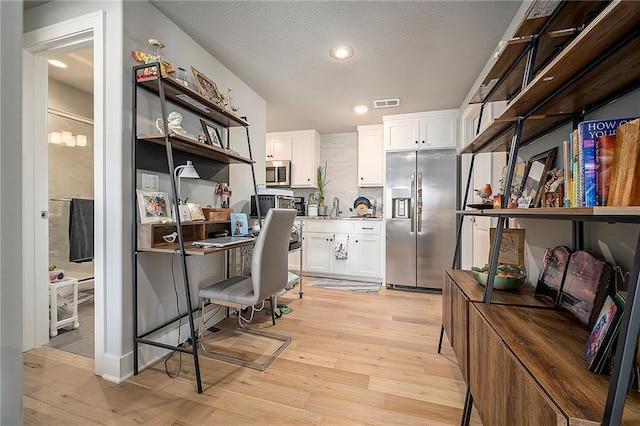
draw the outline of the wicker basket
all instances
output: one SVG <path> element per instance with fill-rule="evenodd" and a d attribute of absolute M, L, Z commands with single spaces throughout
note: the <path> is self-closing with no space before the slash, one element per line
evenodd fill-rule
<path fill-rule="evenodd" d="M 206 220 L 213 222 L 230 222 L 230 215 L 233 211 L 233 209 L 227 208 L 203 208 L 203 212 Z"/>

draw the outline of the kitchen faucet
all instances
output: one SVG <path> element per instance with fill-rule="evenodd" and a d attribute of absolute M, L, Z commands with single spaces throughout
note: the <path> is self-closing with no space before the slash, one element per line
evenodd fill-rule
<path fill-rule="evenodd" d="M 333 198 L 333 202 L 332 213 L 334 209 L 335 211 L 335 217 L 338 219 L 340 219 L 341 213 L 339 206 L 339 200 L 338 196 Z"/>

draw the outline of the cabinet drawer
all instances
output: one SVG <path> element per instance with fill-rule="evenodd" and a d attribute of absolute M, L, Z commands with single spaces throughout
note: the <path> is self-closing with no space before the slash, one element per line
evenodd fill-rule
<path fill-rule="evenodd" d="M 381 222 L 371 220 L 373 221 L 358 221 L 354 223 L 354 233 L 359 234 L 372 234 L 379 235 L 381 231 Z"/>
<path fill-rule="evenodd" d="M 338 233 L 353 233 L 353 223 L 348 221 L 336 220 L 308 219 L 310 220 L 305 220 L 305 225 L 304 227 L 306 232 L 315 232 Z"/>

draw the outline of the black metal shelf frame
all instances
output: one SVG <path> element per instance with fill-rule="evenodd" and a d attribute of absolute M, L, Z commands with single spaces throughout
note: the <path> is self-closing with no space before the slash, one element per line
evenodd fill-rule
<path fill-rule="evenodd" d="M 615 359 L 602 424 L 611 426 L 621 424 L 624 407 L 631 377 L 634 356 L 640 328 L 640 295 L 637 290 L 640 283 L 640 236 L 639 234 L 636 248 L 631 279 L 628 290 L 627 308 L 624 310 L 616 350 L 619 355 Z M 512 140 L 507 159 L 507 174 L 505 178 L 503 200 L 509 200 L 518 151 L 522 145 L 522 132 L 524 121 L 530 117 L 545 104 L 577 81 L 612 55 L 618 49 L 638 36 L 640 29 L 636 29 L 623 37 L 588 66 L 583 68 L 559 87 L 539 102 L 531 107 L 526 114 L 517 118 L 515 125 L 515 133 Z M 618 216 L 613 215 L 609 217 L 560 215 L 552 217 L 541 215 L 537 218 L 567 220 L 572 221 L 572 245 L 575 250 L 584 248 L 584 221 L 596 221 L 640 223 L 640 217 Z M 490 267 L 483 302 L 491 303 L 500 246 L 505 223 L 509 216 L 508 212 L 492 215 L 498 218 L 490 260 Z M 522 88 L 526 88 L 532 77 L 532 67 L 528 66 L 534 62 L 536 51 L 536 37 L 528 51 L 527 65 Z M 461 424 L 469 425 L 473 400 L 468 384 L 466 394 Z M 460 243 L 463 221 L 459 219 L 452 268 L 460 267 Z M 585 105 L 584 111 L 592 111 L 637 87 L 637 84 L 619 93 L 615 93 L 598 105 Z M 458 211 L 464 210 L 467 203 L 476 152 L 473 152 L 463 202 Z M 444 330 L 442 325 L 437 352 L 440 354 Z M 489 100 L 492 94 L 499 86 L 499 81 L 484 98 Z M 578 116 L 573 116 L 574 128 L 579 120 Z M 480 121 L 485 105 L 484 100 L 481 106 Z M 535 216 L 519 215 L 515 217 L 530 218 Z M 457 213 L 458 219 L 465 213 Z M 510 131 L 513 126 L 504 131 Z M 535 141 L 526 141 L 527 144 Z"/>
<path fill-rule="evenodd" d="M 134 344 L 133 355 L 134 375 L 139 374 L 139 363 L 138 344 L 144 344 L 193 355 L 197 392 L 202 394 L 202 385 L 197 346 L 197 332 L 193 315 L 200 309 L 194 309 L 191 302 L 191 294 L 187 270 L 185 245 L 180 216 L 176 215 L 176 223 L 178 242 L 178 251 L 180 255 L 182 278 L 186 298 L 187 312 L 141 334 L 138 328 L 138 290 L 137 281 L 138 277 L 137 264 L 138 251 L 137 240 L 137 231 L 136 162 L 137 144 L 139 143 L 137 131 L 137 116 L 138 88 L 152 91 L 159 97 L 162 117 L 167 117 L 167 101 L 180 104 L 197 115 L 204 116 L 215 121 L 227 129 L 227 149 L 229 145 L 229 137 L 228 126 L 245 126 L 254 191 L 257 195 L 257 186 L 254 169 L 248 123 L 245 118 L 236 117 L 214 105 L 209 101 L 190 90 L 161 75 L 159 63 L 150 63 L 133 67 L 132 82 L 132 139 L 131 143 L 132 175 L 131 187 L 132 225 L 131 229 L 132 249 L 133 325 Z M 191 345 L 190 349 L 180 344 L 176 345 L 170 345 L 147 338 L 150 334 L 181 320 L 186 316 L 188 318 L 189 334 Z M 174 169 L 172 143 L 167 120 L 163 120 L 164 134 L 164 144 L 166 148 L 167 163 L 169 174 L 173 207 L 177 212 L 177 203 L 178 197 L 175 178 L 172 172 Z M 180 93 L 190 97 L 211 110 L 208 114 L 204 114 L 202 110 L 177 98 L 167 97 L 165 91 L 168 86 L 173 94 Z M 143 82 L 137 81 L 141 71 L 149 68 L 156 68 L 157 78 Z M 260 218 L 259 206 L 257 211 Z"/>

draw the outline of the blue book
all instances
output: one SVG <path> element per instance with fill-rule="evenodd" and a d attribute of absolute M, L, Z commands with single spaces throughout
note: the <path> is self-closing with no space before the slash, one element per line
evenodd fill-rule
<path fill-rule="evenodd" d="M 632 117 L 630 118 L 623 118 L 599 120 L 591 120 L 582 122 L 578 125 L 579 145 L 582 151 L 582 163 L 580 166 L 581 176 L 583 179 L 581 183 L 584 189 L 584 195 L 582 199 L 585 207 L 592 207 L 597 205 L 598 195 L 598 159 L 596 153 L 596 138 L 606 135 L 615 135 L 617 127 L 628 122 L 633 120 L 638 117 Z"/>

